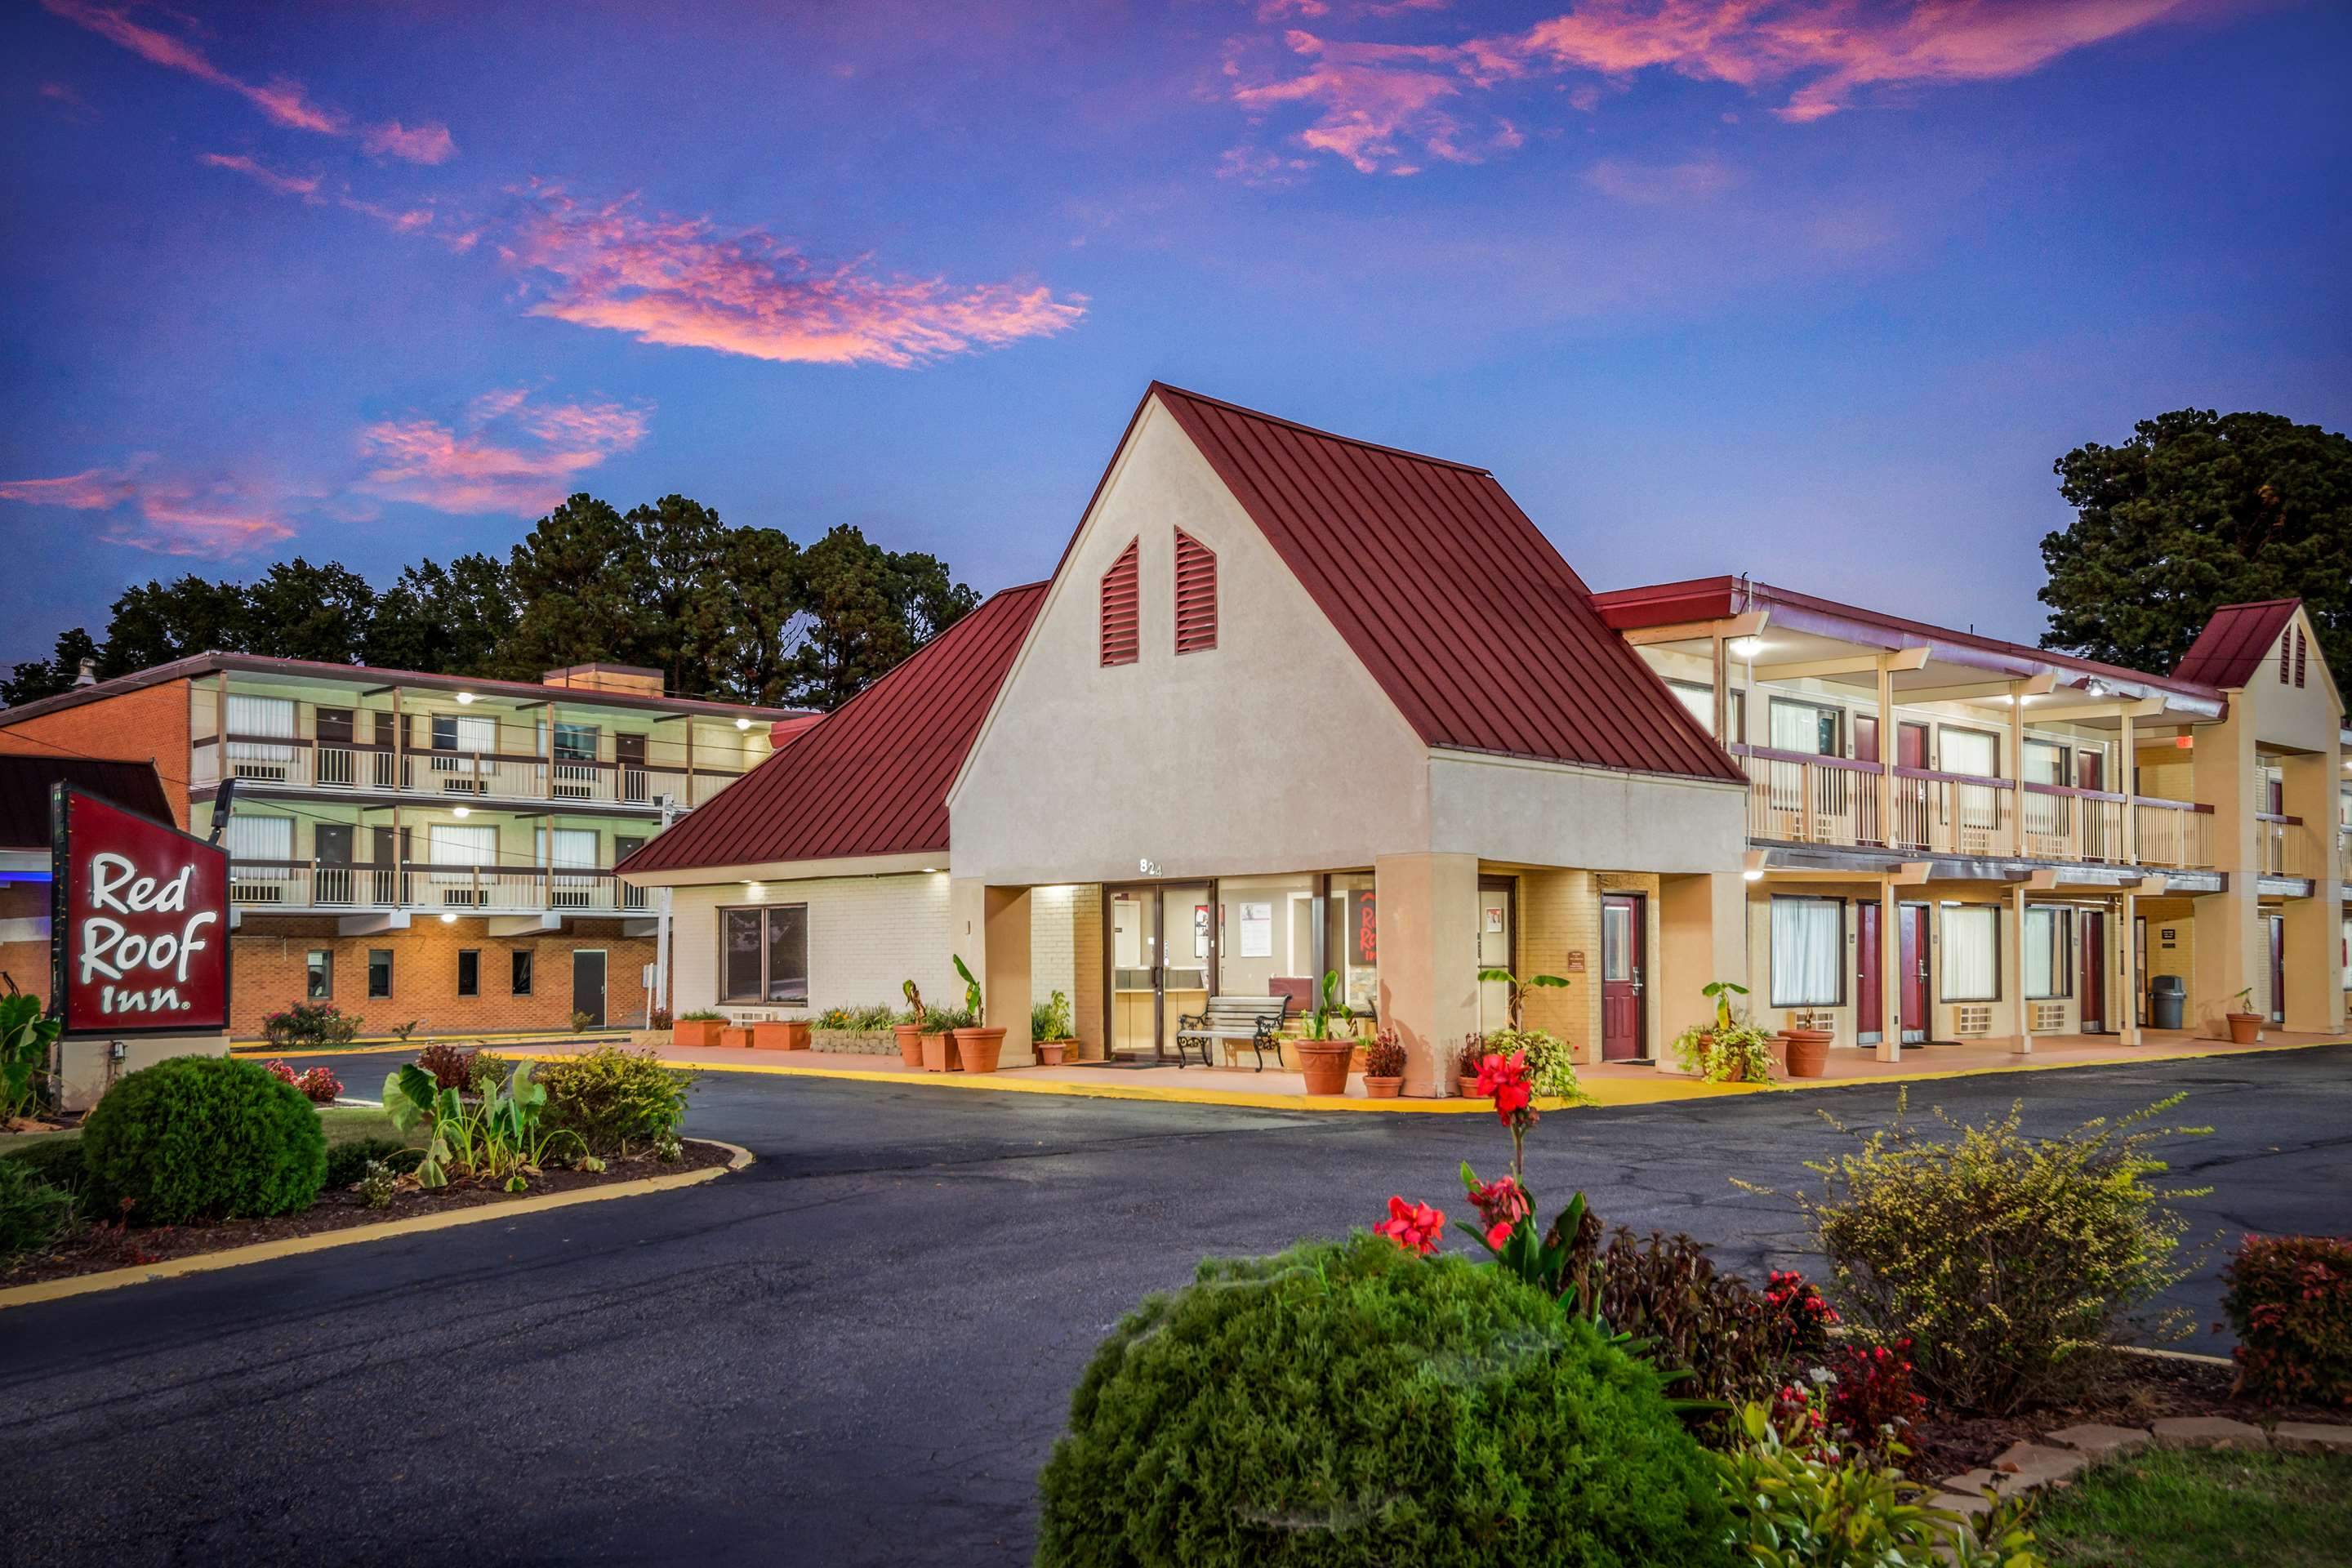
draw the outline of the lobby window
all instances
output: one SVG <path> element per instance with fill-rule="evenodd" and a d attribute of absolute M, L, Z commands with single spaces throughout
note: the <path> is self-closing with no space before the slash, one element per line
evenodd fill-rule
<path fill-rule="evenodd" d="M 1832 1006 L 1844 1003 L 1844 904 L 1842 899 L 1777 895 L 1770 900 L 1770 952 L 1769 1002 L 1775 1007 Z"/>
<path fill-rule="evenodd" d="M 1337 971 L 1341 976 L 1341 998 L 1360 1016 L 1374 1013 L 1378 994 L 1378 927 L 1375 878 L 1370 873 L 1334 874 L 1329 879 L 1328 910 L 1333 938 L 1327 946 L 1326 970 Z M 1320 975 L 1313 977 L 1319 995 Z"/>
<path fill-rule="evenodd" d="M 1941 951 L 1940 999 L 1947 1002 L 1992 1001 L 1998 998 L 2000 981 L 1998 957 L 1999 911 L 1991 907 L 1953 905 L 1943 908 L 1941 918 Z"/>
<path fill-rule="evenodd" d="M 457 993 L 460 997 L 472 997 L 479 994 L 479 953 L 478 950 L 461 950 L 457 955 Z"/>
<path fill-rule="evenodd" d="M 528 996 L 532 994 L 534 974 L 534 952 L 529 949 L 514 949 L 510 955 L 510 993 L 516 996 Z"/>
<path fill-rule="evenodd" d="M 394 950 L 372 949 L 368 951 L 367 970 L 367 996 L 372 999 L 389 998 L 392 994 Z"/>
<path fill-rule="evenodd" d="M 807 909 L 805 903 L 751 909 L 721 910 L 722 948 L 721 999 L 730 1002 L 762 1002 L 773 1004 L 805 1004 L 808 995 Z"/>
<path fill-rule="evenodd" d="M 1130 541 L 1100 581 L 1100 663 L 1106 667 L 1133 663 L 1139 658 L 1139 541 Z"/>
<path fill-rule="evenodd" d="M 2032 906 L 2026 910 L 2024 931 L 2025 996 L 2030 999 L 2050 999 L 2072 995 L 2074 921 L 2072 910 L 2053 906 Z"/>
<path fill-rule="evenodd" d="M 1181 529 L 1174 530 L 1175 563 L 1175 652 L 1180 655 L 1215 648 L 1217 642 L 1218 622 L 1216 555 Z"/>
<path fill-rule="evenodd" d="M 327 1000 L 332 997 L 332 953 L 327 950 L 310 950 L 306 955 L 306 999 L 312 1001 Z"/>

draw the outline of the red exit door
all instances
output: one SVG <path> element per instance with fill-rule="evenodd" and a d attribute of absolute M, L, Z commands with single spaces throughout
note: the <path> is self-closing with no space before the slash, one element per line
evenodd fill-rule
<path fill-rule="evenodd" d="M 1899 963 L 1898 986 L 1902 1043 L 1925 1042 L 1927 1033 L 1928 998 L 1927 977 L 1928 953 L 1928 907 L 1923 904 L 1905 904 L 1898 906 Z"/>
<path fill-rule="evenodd" d="M 1645 982 L 1643 894 L 1606 894 L 1602 901 L 1602 1057 L 1604 1060 L 1633 1059 L 1646 1056 L 1642 995 Z"/>

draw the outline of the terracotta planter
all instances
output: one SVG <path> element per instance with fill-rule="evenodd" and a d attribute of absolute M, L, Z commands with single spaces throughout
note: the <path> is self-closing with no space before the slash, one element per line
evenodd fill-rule
<path fill-rule="evenodd" d="M 1005 1030 L 1002 1026 L 959 1028 L 953 1032 L 956 1048 L 964 1070 L 968 1072 L 983 1073 L 997 1071 Z"/>
<path fill-rule="evenodd" d="M 921 1065 L 926 1071 L 940 1072 L 961 1070 L 953 1036 L 950 1032 L 927 1033 L 920 1035 Z"/>
<path fill-rule="evenodd" d="M 1827 1051 L 1832 1036 L 1831 1031 L 1812 1029 L 1792 1029 L 1786 1032 L 1786 1069 L 1790 1078 L 1820 1078 L 1825 1073 Z"/>
<path fill-rule="evenodd" d="M 1481 1098 L 1477 1089 L 1477 1077 L 1474 1074 L 1457 1075 L 1458 1094 L 1466 1099 L 1476 1099 Z"/>
<path fill-rule="evenodd" d="M 674 1023 L 671 1033 L 672 1044 L 679 1048 L 709 1048 L 719 1046 L 722 1024 L 720 1020 L 686 1020 Z"/>
<path fill-rule="evenodd" d="M 1354 1047 L 1351 1042 L 1343 1040 L 1327 1041 L 1300 1040 L 1295 1043 L 1301 1073 L 1305 1079 L 1305 1092 L 1311 1096 L 1344 1095 Z"/>
<path fill-rule="evenodd" d="M 752 1031 L 750 1026 L 730 1025 L 721 1026 L 719 1032 L 718 1045 L 725 1048 L 752 1049 Z"/>
<path fill-rule="evenodd" d="M 2248 1045 L 2259 1042 L 2264 1020 L 2262 1016 L 2249 1013 L 2231 1012 L 2225 1015 L 2230 1037 L 2232 1044 Z"/>
<path fill-rule="evenodd" d="M 912 1068 L 921 1068 L 926 1065 L 922 1042 L 923 1033 L 919 1025 L 893 1025 L 893 1032 L 904 1066 Z"/>
<path fill-rule="evenodd" d="M 1398 1097 L 1403 1080 L 1402 1077 L 1382 1077 L 1367 1075 L 1363 1080 L 1368 1098 L 1378 1099 L 1394 1099 Z"/>
<path fill-rule="evenodd" d="M 790 1051 L 810 1049 L 811 1024 L 805 1020 L 791 1021 L 764 1021 L 756 1023 L 751 1026 L 752 1044 L 755 1048 Z"/>
<path fill-rule="evenodd" d="M 1064 1064 L 1066 1050 L 1072 1042 L 1061 1040 L 1034 1042 L 1034 1049 L 1038 1063 L 1043 1066 L 1056 1067 Z"/>

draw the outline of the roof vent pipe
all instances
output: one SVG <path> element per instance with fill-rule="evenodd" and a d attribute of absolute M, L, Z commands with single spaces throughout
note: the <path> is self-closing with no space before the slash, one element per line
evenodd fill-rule
<path fill-rule="evenodd" d="M 86 657 L 79 659 L 77 675 L 73 684 L 77 688 L 96 685 L 98 680 L 95 669 L 95 659 Z"/>

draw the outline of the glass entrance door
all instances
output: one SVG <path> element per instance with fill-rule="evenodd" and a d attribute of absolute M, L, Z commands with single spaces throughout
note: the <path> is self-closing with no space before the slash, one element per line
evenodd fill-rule
<path fill-rule="evenodd" d="M 1112 1061 L 1173 1060 L 1179 1017 L 1205 1011 L 1216 970 L 1215 893 L 1213 884 L 1128 886 L 1107 889 L 1106 905 L 1110 975 L 1107 1055 Z"/>
<path fill-rule="evenodd" d="M 1492 969 L 1514 970 L 1516 966 L 1514 921 L 1515 881 L 1502 878 L 1480 879 L 1479 923 L 1476 935 L 1479 969 L 1483 972 Z M 1508 987 L 1504 983 L 1481 981 L 1478 988 L 1481 1033 L 1493 1033 L 1507 1026 Z"/>

